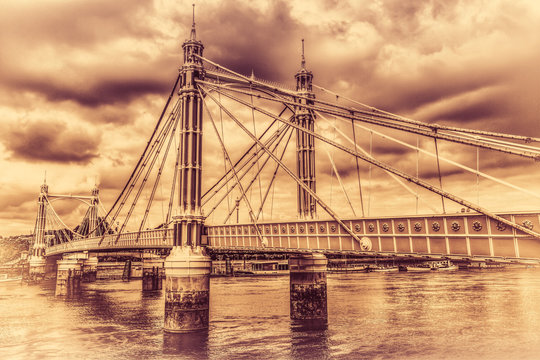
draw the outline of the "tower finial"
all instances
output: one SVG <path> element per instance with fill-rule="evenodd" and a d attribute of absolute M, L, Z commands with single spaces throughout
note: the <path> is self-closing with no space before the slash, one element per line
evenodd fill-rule
<path fill-rule="evenodd" d="M 301 67 L 304 68 L 305 68 L 305 63 L 304 48 L 304 39 L 302 39 L 302 54 Z"/>
<path fill-rule="evenodd" d="M 193 9 L 193 13 L 192 17 L 193 19 L 192 23 L 191 36 L 190 35 L 191 40 L 196 40 L 196 36 L 195 21 L 195 4 L 192 4 Z"/>
<path fill-rule="evenodd" d="M 44 176 L 44 184 L 46 184 L 46 178 L 47 172 L 45 169 Z"/>

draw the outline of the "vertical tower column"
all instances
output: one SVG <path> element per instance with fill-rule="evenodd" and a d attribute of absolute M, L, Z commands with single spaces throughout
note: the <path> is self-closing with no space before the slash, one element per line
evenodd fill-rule
<path fill-rule="evenodd" d="M 96 186 L 92 189 L 92 193 L 91 205 L 89 210 L 88 225 L 88 232 L 89 230 L 88 237 L 96 236 L 100 235 L 97 228 L 99 223 L 98 213 L 99 199 L 99 190 Z"/>
<path fill-rule="evenodd" d="M 315 96 L 312 91 L 312 84 L 313 74 L 305 69 L 304 44 L 302 39 L 302 55 L 301 70 L 295 75 L 296 83 L 296 90 L 299 96 L 304 97 L 296 99 L 298 104 L 295 108 L 295 120 L 298 125 L 310 131 L 314 131 L 314 116 L 312 112 L 301 105 L 313 105 L 313 100 Z M 296 132 L 297 157 L 297 175 L 302 182 L 310 189 L 314 192 L 316 191 L 315 170 L 315 154 L 314 137 L 297 129 Z M 312 219 L 316 218 L 316 199 L 311 195 L 305 189 L 298 185 L 297 192 L 298 216 L 302 219 Z"/>
<path fill-rule="evenodd" d="M 294 320 L 327 320 L 327 281 L 326 277 L 327 271 L 327 260 L 325 256 L 321 254 L 308 254 L 304 255 L 294 255 L 289 258 L 290 280 L 290 317 Z"/>
<path fill-rule="evenodd" d="M 182 105 L 180 124 L 180 160 L 178 177 L 179 206 L 178 215 L 174 217 L 174 242 L 172 251 L 165 261 L 165 309 L 164 330 L 170 332 L 191 332 L 208 328 L 209 316 L 209 275 L 211 271 L 211 261 L 201 246 L 204 219 L 201 210 L 202 116 L 202 98 L 197 88 L 196 79 L 204 79 L 204 71 L 202 62 L 196 55 L 202 56 L 204 45 L 196 39 L 195 22 L 193 21 L 190 39 L 185 41 L 182 46 L 184 54 L 184 62 L 181 70 L 181 79 L 179 93 Z"/>
<path fill-rule="evenodd" d="M 45 241 L 46 213 L 48 189 L 48 185 L 45 183 L 41 185 L 40 194 L 38 200 L 38 209 L 34 234 L 34 242 L 30 253 L 29 268 L 30 281 L 38 281 L 44 278 L 46 270 L 45 248 L 46 246 Z"/>

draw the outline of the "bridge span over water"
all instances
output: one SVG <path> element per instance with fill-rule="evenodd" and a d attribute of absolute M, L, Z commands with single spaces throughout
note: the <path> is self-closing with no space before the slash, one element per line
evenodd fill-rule
<path fill-rule="evenodd" d="M 479 151 L 537 163 L 540 159 L 540 138 L 426 123 L 390 113 L 337 94 L 313 82 L 313 73 L 307 69 L 303 46 L 299 71 L 294 76 L 295 86 L 291 87 L 240 74 L 203 56 L 204 45 L 197 38 L 194 20 L 190 36 L 182 45 L 183 62 L 150 138 L 121 192 L 107 211 L 101 203 L 98 188 L 93 189 L 91 196 L 49 195 L 48 185 L 43 184 L 39 195 L 35 234 L 30 263 L 30 274 L 37 278 L 45 272 L 47 258 L 62 256 L 57 265 L 57 293 L 64 296 L 78 280 L 82 269 L 96 265 L 95 253 L 134 250 L 171 249 L 167 259 L 148 258 L 150 283 L 143 281 L 143 287 L 161 288 L 161 275 L 165 275 L 165 330 L 172 332 L 196 331 L 208 327 L 210 257 L 206 252 L 233 253 L 279 252 L 290 254 L 291 318 L 297 320 L 326 319 L 326 254 L 350 254 L 366 256 L 510 263 L 540 264 L 540 207 L 537 202 L 526 212 L 494 212 L 479 205 L 480 178 L 537 200 L 540 194 L 480 171 Z M 434 212 L 427 215 L 392 214 L 370 217 L 372 172 L 376 169 L 386 175 L 416 201 L 416 214 L 422 201 Z M 453 193 L 443 186 L 442 163 L 474 176 L 478 195 L 476 202 Z M 404 170 L 404 164 L 386 164 L 373 149 L 373 136 L 403 147 L 417 166 Z M 67 226 L 54 210 L 53 201 L 75 199 L 89 206 L 81 224 L 74 228 Z M 476 150 L 476 167 L 466 165 L 442 155 L 439 150 L 442 142 L 454 149 Z M 419 155 L 433 160 L 434 175 L 421 177 Z M 317 171 L 316 165 L 330 169 L 330 187 L 326 183 L 328 176 Z M 447 208 L 451 204 L 462 207 L 463 212 L 453 213 Z M 296 201 L 296 211 L 289 217 L 291 199 Z M 204 160 L 214 164 L 203 173 Z M 386 199 L 389 210 L 396 199 Z M 354 191 L 347 183 L 352 177 Z M 292 138 L 295 148 L 288 148 Z M 505 196 L 504 191 L 491 196 Z"/>

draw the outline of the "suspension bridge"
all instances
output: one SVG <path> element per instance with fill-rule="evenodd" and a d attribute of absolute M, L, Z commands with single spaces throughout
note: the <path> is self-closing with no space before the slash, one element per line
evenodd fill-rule
<path fill-rule="evenodd" d="M 171 252 L 165 260 L 165 330 L 173 332 L 194 331 L 208 326 L 209 267 L 211 262 L 208 253 L 290 253 L 291 289 L 291 318 L 296 319 L 324 318 L 326 314 L 326 254 L 350 254 L 366 256 L 486 262 L 540 264 L 540 214 L 539 210 L 512 212 L 494 212 L 443 187 L 441 163 L 471 174 L 479 184 L 480 177 L 538 200 L 539 194 L 479 171 L 478 159 L 476 169 L 438 154 L 442 145 L 461 146 L 479 154 L 479 150 L 535 163 L 540 160 L 539 138 L 427 123 L 397 115 L 341 96 L 313 82 L 314 74 L 307 69 L 303 46 L 300 70 L 294 75 L 296 86 L 290 87 L 236 72 L 205 57 L 193 23 L 190 36 L 183 44 L 183 63 L 150 138 L 122 190 L 108 210 L 101 204 L 97 187 L 89 196 L 50 195 L 46 183 L 41 188 L 29 270 L 35 275 L 44 273 L 48 257 L 63 256 L 58 262 L 58 286 L 65 287 L 92 253 L 116 251 L 165 249 Z M 422 202 L 434 211 L 428 214 L 401 214 L 393 216 L 370 216 L 371 176 L 376 169 L 384 173 L 415 200 L 417 210 Z M 417 154 L 416 167 L 412 170 L 382 161 L 373 150 L 373 136 Z M 84 202 L 89 207 L 80 225 L 72 229 L 64 223 L 54 209 L 53 202 L 66 199 Z M 419 176 L 419 155 L 434 160 L 435 184 Z M 458 204 L 464 212 L 445 211 L 449 204 Z M 296 209 L 279 207 L 281 202 L 288 204 L 296 197 Z M 330 170 L 331 178 L 317 171 L 316 165 Z M 420 140 L 434 144 L 434 152 L 420 145 Z M 345 180 L 352 178 L 356 184 L 352 190 Z M 211 168 L 203 168 L 205 160 L 211 162 Z M 368 175 L 360 175 L 367 165 Z M 442 205 L 435 209 L 434 199 Z M 388 199 L 388 208 L 392 208 L 392 199 Z"/>

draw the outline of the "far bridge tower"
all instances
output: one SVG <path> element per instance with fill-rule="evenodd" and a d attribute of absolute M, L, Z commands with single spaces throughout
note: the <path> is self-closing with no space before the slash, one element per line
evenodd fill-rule
<path fill-rule="evenodd" d="M 315 103 L 311 99 L 315 98 L 312 88 L 312 83 L 313 75 L 311 71 L 306 70 L 305 64 L 304 47 L 304 41 L 302 38 L 302 52 L 301 69 L 295 74 L 296 84 L 296 91 L 301 98 L 297 99 L 298 104 L 295 108 L 295 122 L 300 126 L 313 132 L 314 130 L 314 113 L 301 105 L 312 105 Z M 314 192 L 316 192 L 315 171 L 315 149 L 313 136 L 297 129 L 296 131 L 297 175 L 300 180 Z M 300 219 L 312 219 L 316 218 L 316 200 L 312 195 L 299 185 L 297 187 L 297 197 L 298 215 Z"/>

